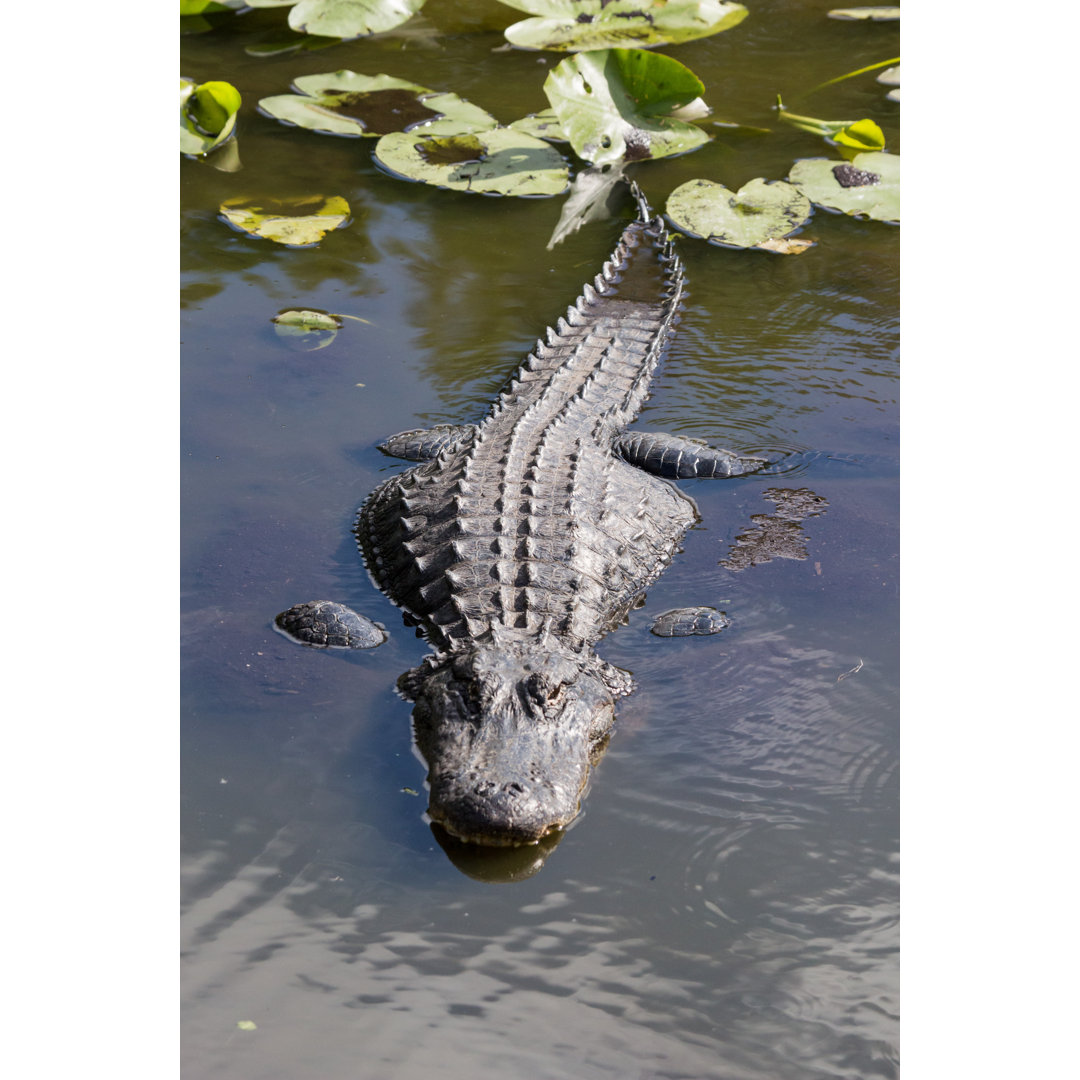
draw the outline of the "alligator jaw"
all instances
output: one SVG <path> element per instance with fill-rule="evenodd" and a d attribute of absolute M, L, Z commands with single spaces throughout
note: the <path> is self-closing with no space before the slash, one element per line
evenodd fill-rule
<path fill-rule="evenodd" d="M 417 744 L 429 766 L 429 817 L 465 843 L 489 846 L 532 845 L 568 825 L 577 816 L 593 765 L 614 722 L 614 696 L 604 676 L 604 665 L 591 652 L 553 651 L 549 639 L 544 646 L 524 643 L 515 648 L 482 644 L 432 660 L 412 674 L 408 691 L 415 701 L 414 726 Z"/>

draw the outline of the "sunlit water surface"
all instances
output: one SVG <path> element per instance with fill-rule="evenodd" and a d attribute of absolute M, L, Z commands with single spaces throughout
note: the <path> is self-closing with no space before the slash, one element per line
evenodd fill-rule
<path fill-rule="evenodd" d="M 257 98 L 285 91 L 296 74 L 341 69 L 394 74 L 464 95 L 507 121 L 545 106 L 541 86 L 552 57 L 496 52 L 498 34 L 356 43 L 262 61 L 243 48 L 283 20 L 281 10 L 244 15 L 232 28 L 183 40 L 183 73 L 201 80 L 228 77 L 243 89 L 239 174 L 183 161 L 184 341 L 183 1029 L 185 1077 L 242 1080 L 457 1077 L 809 1080 L 897 1075 L 897 229 L 819 214 L 808 230 L 819 246 L 796 259 L 681 244 L 690 290 L 679 334 L 639 424 L 733 446 L 806 452 L 790 475 L 685 483 L 703 518 L 644 606 L 598 650 L 637 679 L 579 821 L 554 849 L 504 870 L 449 857 L 424 820 L 424 768 L 412 751 L 408 707 L 392 690 L 397 676 L 426 652 L 362 569 L 349 532 L 356 506 L 396 465 L 375 450 L 382 437 L 410 426 L 476 420 L 524 353 L 605 259 L 621 223 L 594 224 L 552 252 L 544 250 L 561 202 L 469 198 L 389 179 L 372 167 L 369 142 L 314 136 L 257 115 Z M 826 4 L 770 3 L 729 34 L 668 50 L 702 76 L 718 117 L 773 127 L 772 100 L 896 53 L 893 30 L 825 21 Z M 291 250 L 236 234 L 216 218 L 225 197 L 313 192 L 346 196 L 355 221 L 311 250 Z M 813 137 L 784 129 L 767 138 L 728 140 L 636 172 L 655 205 L 683 180 L 705 175 L 736 187 L 754 176 L 783 177 L 794 158 L 827 153 Z M 293 647 L 269 628 L 275 612 L 310 598 L 338 598 L 391 629 L 391 641 L 369 654 L 333 655 Z M 802 523 L 808 557 L 731 571 L 720 564 L 757 515 L 772 514 L 769 489 L 808 487 L 828 506 Z M 274 335 L 269 318 L 292 305 L 356 315 L 326 349 L 296 352 Z M 870 76 L 809 100 L 822 115 L 873 116 L 897 148 L 897 113 Z M 659 640 L 647 631 L 656 612 L 696 603 L 724 609 L 733 625 L 715 638 Z"/>

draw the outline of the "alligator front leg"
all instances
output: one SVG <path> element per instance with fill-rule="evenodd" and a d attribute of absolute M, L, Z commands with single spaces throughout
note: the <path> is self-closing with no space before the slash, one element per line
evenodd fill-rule
<path fill-rule="evenodd" d="M 753 473 L 771 464 L 767 459 L 740 455 L 728 450 L 711 447 L 703 443 L 665 433 L 627 432 L 615 437 L 613 450 L 629 463 L 655 475 L 671 479 L 681 478 L 734 477 Z"/>
<path fill-rule="evenodd" d="M 477 429 L 474 425 L 438 425 L 429 429 L 419 429 L 398 433 L 379 445 L 378 449 L 390 456 L 418 462 L 434 460 L 442 451 L 460 446 L 473 437 Z"/>

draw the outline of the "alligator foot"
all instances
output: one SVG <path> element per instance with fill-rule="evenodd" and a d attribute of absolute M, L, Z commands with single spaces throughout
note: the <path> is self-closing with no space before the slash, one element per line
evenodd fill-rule
<path fill-rule="evenodd" d="M 384 627 L 338 603 L 330 601 L 314 601 L 295 605 L 276 616 L 274 622 L 275 628 L 292 640 L 304 645 L 319 648 L 336 648 L 367 649 L 377 647 L 389 638 Z"/>
<path fill-rule="evenodd" d="M 429 429 L 418 429 L 402 432 L 390 437 L 377 448 L 390 456 L 418 462 L 433 460 L 443 451 L 459 446 L 470 439 L 477 430 L 475 425 L 437 425 Z"/>
<path fill-rule="evenodd" d="M 711 447 L 704 443 L 664 433 L 638 432 L 626 432 L 615 439 L 613 449 L 627 462 L 657 476 L 673 479 L 680 478 L 738 477 L 756 472 L 771 464 L 767 459 L 740 455 L 728 450 Z"/>

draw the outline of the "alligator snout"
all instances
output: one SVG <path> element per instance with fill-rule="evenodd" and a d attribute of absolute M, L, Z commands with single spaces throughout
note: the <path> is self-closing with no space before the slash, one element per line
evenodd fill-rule
<path fill-rule="evenodd" d="M 531 845 L 569 824 L 577 816 L 591 770 L 614 720 L 614 699 L 595 657 L 529 646 L 509 647 L 503 641 L 498 648 L 480 646 L 431 666 L 411 683 L 416 741 L 429 766 L 429 817 L 463 842 L 492 846 Z"/>

